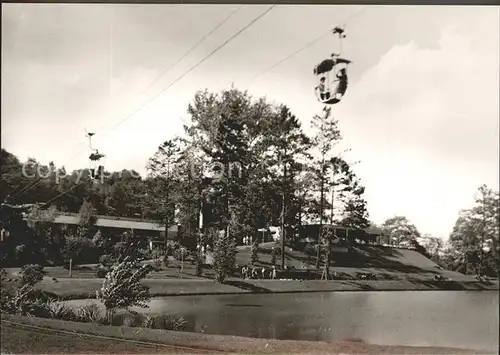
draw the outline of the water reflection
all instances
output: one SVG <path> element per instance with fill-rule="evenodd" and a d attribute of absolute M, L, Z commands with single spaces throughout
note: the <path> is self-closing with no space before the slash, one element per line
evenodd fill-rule
<path fill-rule="evenodd" d="M 151 300 L 150 308 L 142 311 L 183 315 L 187 321 L 190 330 L 209 333 L 281 339 L 316 340 L 333 341 L 358 339 L 372 344 L 458 347 L 489 350 L 496 350 L 498 343 L 498 291 L 469 292 L 465 291 L 448 291 L 410 292 L 348 292 L 326 293 L 259 295 L 195 296 L 168 297 Z M 75 304 L 82 301 L 70 301 Z"/>

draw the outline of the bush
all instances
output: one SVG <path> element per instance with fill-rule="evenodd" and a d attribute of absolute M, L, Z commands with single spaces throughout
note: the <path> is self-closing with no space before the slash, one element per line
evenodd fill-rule
<path fill-rule="evenodd" d="M 175 241 L 168 241 L 166 245 L 166 255 L 170 256 L 174 256 L 174 254 L 181 246 L 179 242 Z"/>
<path fill-rule="evenodd" d="M 132 327 L 139 327 L 142 325 L 143 321 L 143 316 L 139 314 L 133 313 L 127 313 L 122 316 L 122 325 Z"/>
<path fill-rule="evenodd" d="M 150 260 L 152 258 L 153 254 L 149 249 L 139 249 L 138 252 L 138 258 L 144 260 Z"/>
<path fill-rule="evenodd" d="M 249 262 L 251 265 L 255 265 L 259 260 L 258 251 L 259 251 L 258 246 L 258 242 L 256 239 L 252 245 L 249 252 Z"/>
<path fill-rule="evenodd" d="M 62 303 L 52 302 L 48 302 L 47 305 L 48 314 L 50 318 L 68 321 L 74 321 L 78 319 L 77 315 L 72 308 L 69 307 Z"/>
<path fill-rule="evenodd" d="M 186 248 L 182 247 L 177 248 L 179 249 L 175 249 L 173 255 L 176 260 L 180 261 L 182 260 L 187 261 L 190 255 L 189 251 Z"/>
<path fill-rule="evenodd" d="M 161 268 L 162 264 L 164 261 L 163 257 L 164 257 L 162 252 L 160 250 L 156 249 L 154 249 L 151 253 L 151 258 L 153 259 L 153 263 L 157 268 Z"/>
<path fill-rule="evenodd" d="M 170 330 L 177 331 L 182 330 L 187 323 L 183 316 L 161 315 L 147 315 L 144 319 L 142 325 L 145 328 L 157 329 Z"/>
<path fill-rule="evenodd" d="M 40 317 L 48 317 L 49 315 L 47 305 L 47 301 L 39 297 L 39 293 L 36 293 L 33 289 L 32 285 L 26 284 L 17 289 L 12 297 L 8 299 L 2 306 L 2 310 L 8 313 L 21 315 L 26 316 L 26 315 Z"/>
<path fill-rule="evenodd" d="M 0 306 L 2 310 L 11 297 L 12 298 L 13 294 L 12 285 L 8 284 L 10 281 L 9 277 L 8 279 L 8 274 L 4 269 L 0 269 L 1 280 L 0 289 Z"/>
<path fill-rule="evenodd" d="M 102 265 L 99 265 L 96 271 L 96 277 L 99 278 L 105 278 L 108 272 L 109 272 L 109 268 L 106 267 Z"/>
<path fill-rule="evenodd" d="M 39 282 L 43 280 L 43 277 L 45 273 L 43 269 L 44 269 L 44 267 L 40 265 L 36 264 L 30 264 L 22 267 L 20 273 L 20 277 L 21 285 L 28 285 L 33 286 Z"/>
<path fill-rule="evenodd" d="M 91 303 L 89 304 L 84 306 L 77 310 L 77 318 L 82 321 L 84 322 L 99 323 L 103 323 L 104 319 L 103 315 L 100 308 L 99 307 L 96 303 Z"/>
<path fill-rule="evenodd" d="M 135 263 L 126 258 L 123 262 L 114 265 L 106 276 L 101 289 L 98 293 L 98 297 L 104 304 L 106 308 L 107 318 L 110 321 L 116 309 L 127 309 L 132 306 L 147 307 L 146 302 L 150 300 L 149 289 L 140 282 L 151 270 L 151 265 L 143 265 L 140 267 Z"/>

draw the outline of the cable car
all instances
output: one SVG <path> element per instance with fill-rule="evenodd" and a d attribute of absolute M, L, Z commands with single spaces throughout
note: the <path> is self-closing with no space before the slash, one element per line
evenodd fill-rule
<path fill-rule="evenodd" d="M 89 158 L 89 165 L 90 175 L 92 179 L 98 180 L 103 176 L 104 170 L 104 166 L 100 164 L 101 159 L 105 157 L 105 155 L 100 153 L 97 149 L 92 148 L 92 146 L 91 137 L 95 134 L 93 133 L 87 133 L 87 137 L 89 138 L 89 142 L 90 150 L 93 151 L 90 155 Z"/>
<path fill-rule="evenodd" d="M 347 73 L 347 67 L 352 61 L 340 57 L 341 52 L 338 53 L 333 53 L 329 59 L 326 59 L 314 67 L 314 74 L 317 78 L 318 84 L 315 89 L 315 93 L 318 101 L 324 104 L 335 104 L 341 101 L 347 89 L 348 80 Z M 340 43 L 345 36 L 343 28 L 335 27 L 333 31 L 334 34 L 338 34 Z M 340 45 L 340 51 L 341 51 L 341 43 Z"/>

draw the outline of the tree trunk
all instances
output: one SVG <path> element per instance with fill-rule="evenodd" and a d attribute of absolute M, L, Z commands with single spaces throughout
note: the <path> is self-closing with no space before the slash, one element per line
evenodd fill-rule
<path fill-rule="evenodd" d="M 327 244 L 327 252 L 325 266 L 325 274 L 327 281 L 329 278 L 329 271 L 331 259 L 331 240 L 333 236 L 329 234 L 328 233 L 327 239 L 328 237 Z M 331 203 L 330 224 L 332 227 L 334 222 L 333 220 L 334 218 L 334 199 L 335 183 L 334 179 L 335 175 L 335 167 L 332 167 L 332 186 Z M 335 229 L 333 229 L 333 233 L 335 234 Z"/>
<path fill-rule="evenodd" d="M 106 318 L 107 320 L 109 325 L 112 325 L 114 312 L 114 309 L 106 309 Z"/>
<path fill-rule="evenodd" d="M 285 205 L 286 201 L 285 200 L 286 179 L 287 171 L 286 166 L 286 162 L 284 162 L 284 168 L 283 185 L 282 206 L 282 214 L 281 227 L 282 231 L 281 236 L 281 263 L 282 269 L 285 269 L 285 237 L 286 233 L 285 222 L 285 211 L 286 213 Z"/>
<path fill-rule="evenodd" d="M 314 266 L 318 269 L 320 267 L 321 249 L 321 239 L 323 222 L 324 194 L 324 155 L 322 159 L 321 172 L 321 180 L 320 184 L 321 188 L 320 197 L 320 220 L 318 236 L 318 241 L 317 245 L 318 245 L 316 260 L 316 265 Z"/>
<path fill-rule="evenodd" d="M 229 187 L 230 182 L 229 177 L 229 171 L 230 167 L 229 162 L 225 162 L 224 167 L 224 174 L 226 178 L 226 182 L 224 187 L 225 191 L 224 197 L 225 199 L 224 204 L 225 202 L 225 224 L 226 224 L 224 229 L 226 238 L 229 238 L 230 230 L 231 212 L 230 214 Z"/>

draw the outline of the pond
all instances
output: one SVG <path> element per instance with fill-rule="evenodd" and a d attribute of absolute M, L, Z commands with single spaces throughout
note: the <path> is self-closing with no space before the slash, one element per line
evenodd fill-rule
<path fill-rule="evenodd" d="M 465 348 L 497 351 L 499 338 L 498 333 L 499 320 L 498 291 L 408 291 L 396 292 L 338 292 L 287 294 L 251 294 L 208 296 L 182 296 L 157 298 L 151 301 L 149 309 L 133 309 L 141 312 L 183 315 L 188 322 L 189 331 L 218 334 L 280 339 L 337 341 L 344 340 L 358 340 L 373 344 L 390 345 L 435 346 Z M 85 304 L 89 300 L 76 300 L 67 302 L 74 305 Z"/>

